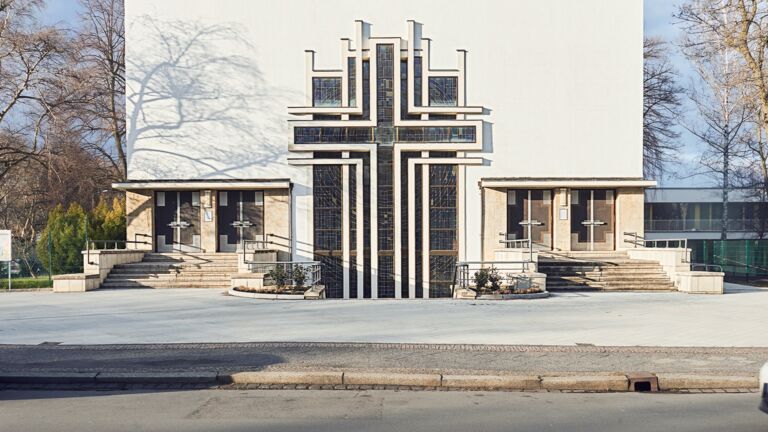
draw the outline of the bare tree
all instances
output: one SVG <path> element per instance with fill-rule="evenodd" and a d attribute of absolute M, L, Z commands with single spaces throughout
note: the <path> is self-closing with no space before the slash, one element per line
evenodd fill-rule
<path fill-rule="evenodd" d="M 50 94 L 51 85 L 62 61 L 65 40 L 57 29 L 38 25 L 34 18 L 34 13 L 40 2 L 36 0 L 0 0 L 0 179 L 4 176 L 15 166 L 28 158 L 38 155 L 42 149 L 41 138 L 52 119 Z"/>
<path fill-rule="evenodd" d="M 702 173 L 713 177 L 722 188 L 721 240 L 727 239 L 728 223 L 728 201 L 734 178 L 743 168 L 742 164 L 745 156 L 750 124 L 753 118 L 754 112 L 748 88 L 745 84 L 745 74 L 737 52 L 721 37 L 705 28 L 706 24 L 700 21 L 694 23 L 688 22 L 685 27 L 686 33 L 681 44 L 683 52 L 695 68 L 699 81 L 691 84 L 689 95 L 696 109 L 697 120 L 690 122 L 684 122 L 684 126 L 706 146 L 701 158 Z M 726 14 L 716 19 L 727 26 L 730 21 L 726 10 L 718 9 L 716 13 Z M 714 5 L 719 2 L 715 0 L 705 0 L 692 3 L 699 6 L 705 4 Z M 679 17 L 684 18 L 691 12 L 683 6 Z"/>
<path fill-rule="evenodd" d="M 669 55 L 664 42 L 658 39 L 650 38 L 644 38 L 644 102 L 643 121 L 644 125 L 643 138 L 644 160 L 644 172 L 646 177 L 662 176 L 666 164 L 675 159 L 675 154 L 679 147 L 677 140 L 680 135 L 676 128 L 681 106 L 681 99 L 684 89 L 677 84 L 678 74 L 669 61 Z"/>
<path fill-rule="evenodd" d="M 695 33 L 699 39 L 710 42 L 715 41 L 729 48 L 740 56 L 740 66 L 744 72 L 744 85 L 752 104 L 754 128 L 753 135 L 746 143 L 750 153 L 750 165 L 743 185 L 754 190 L 753 198 L 758 204 L 757 213 L 754 217 L 757 225 L 756 230 L 760 239 L 764 236 L 768 226 L 768 138 L 768 70 L 766 56 L 768 52 L 768 2 L 761 0 L 690 0 L 679 9 L 678 16 L 685 25 L 687 31 Z"/>
<path fill-rule="evenodd" d="M 79 44 L 75 61 L 78 66 L 73 76 L 78 82 L 87 82 L 88 86 L 71 113 L 74 117 L 72 127 L 80 131 L 84 140 L 82 145 L 108 161 L 112 165 L 117 179 L 124 179 L 127 171 L 127 162 L 125 144 L 125 51 L 124 0 L 81 0 L 83 10 L 78 40 Z"/>

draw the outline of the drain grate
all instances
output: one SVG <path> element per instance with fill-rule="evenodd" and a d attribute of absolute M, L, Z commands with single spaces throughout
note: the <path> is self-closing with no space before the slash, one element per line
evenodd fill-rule
<path fill-rule="evenodd" d="M 634 372 L 626 374 L 629 382 L 629 390 L 637 392 L 658 392 L 658 378 L 654 374 L 646 372 Z"/>

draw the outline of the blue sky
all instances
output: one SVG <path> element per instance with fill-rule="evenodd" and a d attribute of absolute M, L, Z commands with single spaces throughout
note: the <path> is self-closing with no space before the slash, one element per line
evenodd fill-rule
<path fill-rule="evenodd" d="M 673 15 L 682 0 L 644 0 L 644 30 L 646 36 L 659 37 L 669 42 L 672 53 L 672 60 L 679 71 L 682 85 L 686 85 L 695 77 L 687 61 L 675 47 L 674 44 L 680 37 L 679 27 L 675 25 Z M 670 170 L 683 179 L 670 176 L 662 180 L 661 184 L 667 186 L 704 186 L 711 185 L 709 179 L 702 177 L 687 177 L 695 170 L 699 156 L 699 146 L 695 139 L 688 133 L 683 133 L 681 140 L 683 145 L 679 157 L 681 164 Z M 72 25 L 76 23 L 79 9 L 79 0 L 48 0 L 46 8 L 43 12 L 42 18 L 46 23 L 53 24 L 59 23 Z"/>
<path fill-rule="evenodd" d="M 658 37 L 668 42 L 672 61 L 680 75 L 680 85 L 686 87 L 697 77 L 688 62 L 676 46 L 681 36 L 681 32 L 673 16 L 682 1 L 676 0 L 644 0 L 644 29 L 646 37 Z M 693 136 L 685 130 L 681 130 L 682 135 L 680 139 L 682 146 L 679 156 L 680 164 L 669 169 L 675 176 L 668 176 L 659 183 L 665 186 L 713 186 L 712 181 L 705 176 L 689 177 L 697 170 L 701 146 Z M 691 115 L 692 108 L 689 103 L 686 109 L 686 114 Z"/>
<path fill-rule="evenodd" d="M 62 23 L 73 24 L 77 22 L 77 14 L 79 10 L 79 0 L 48 0 L 45 9 L 42 14 L 42 20 L 48 24 L 55 24 Z"/>

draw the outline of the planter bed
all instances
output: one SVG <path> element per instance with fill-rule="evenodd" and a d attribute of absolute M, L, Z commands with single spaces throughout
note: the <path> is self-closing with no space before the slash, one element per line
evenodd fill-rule
<path fill-rule="evenodd" d="M 550 293 L 546 291 L 542 292 L 523 293 L 517 294 L 494 294 L 490 293 L 486 294 L 479 294 L 476 298 L 476 300 L 505 300 L 528 299 L 538 299 L 550 297 Z"/>
<path fill-rule="evenodd" d="M 315 287 L 307 289 L 298 290 L 294 289 L 278 290 L 274 285 L 261 288 L 237 287 L 230 289 L 228 293 L 233 296 L 246 298 L 278 300 L 303 300 L 308 298 L 308 293 L 312 294 L 310 298 L 323 298 L 324 294 L 323 290 L 320 291 L 320 297 L 318 297 Z"/>

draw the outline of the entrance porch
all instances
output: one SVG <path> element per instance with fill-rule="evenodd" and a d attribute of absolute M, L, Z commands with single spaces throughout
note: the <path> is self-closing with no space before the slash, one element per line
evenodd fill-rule
<path fill-rule="evenodd" d="M 288 180 L 264 180 L 260 181 L 132 181 L 115 184 L 115 189 L 126 191 L 127 235 L 128 240 L 139 239 L 142 243 L 129 243 L 128 248 L 145 249 L 160 253 L 170 253 L 175 252 L 201 254 L 229 253 L 255 249 L 268 249 L 275 252 L 279 261 L 290 261 L 292 236 L 291 185 Z"/>
<path fill-rule="evenodd" d="M 644 188 L 653 186 L 656 182 L 637 179 L 496 179 L 481 179 L 480 186 L 482 197 L 482 260 L 494 261 L 500 256 L 507 256 L 510 250 L 530 249 L 542 252 L 601 251 L 614 251 L 632 248 L 632 244 L 625 241 L 624 232 L 643 234 Z"/>

